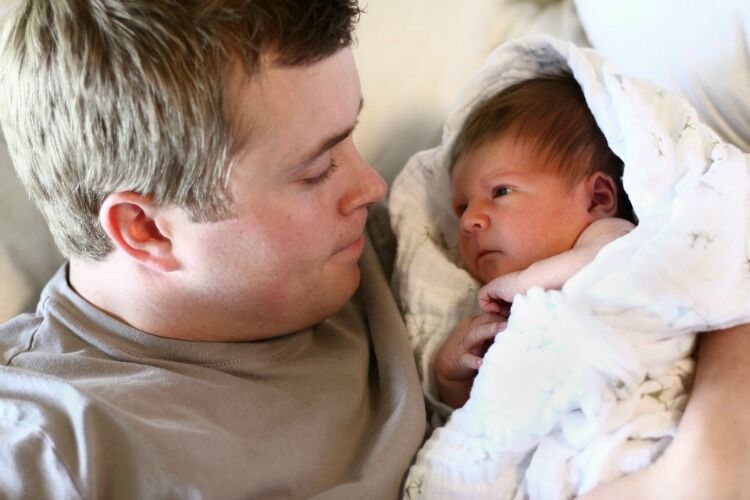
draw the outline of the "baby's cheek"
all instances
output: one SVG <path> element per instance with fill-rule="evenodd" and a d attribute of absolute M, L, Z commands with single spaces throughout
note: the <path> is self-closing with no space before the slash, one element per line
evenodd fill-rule
<path fill-rule="evenodd" d="M 466 255 L 467 251 L 467 244 L 465 240 L 465 238 L 459 236 L 458 243 L 458 249 L 460 258 L 462 262 L 466 265 L 467 261 Z"/>
<path fill-rule="evenodd" d="M 502 275 L 506 272 L 503 265 L 498 263 L 494 255 L 489 257 L 484 257 L 475 273 L 472 273 L 476 279 L 478 279 L 483 285 Z"/>
<path fill-rule="evenodd" d="M 549 231 L 541 234 L 529 232 L 526 238 L 520 239 L 516 244 L 513 254 L 515 271 L 519 271 L 524 269 L 535 262 L 555 254 L 556 250 L 559 245 L 559 236 Z"/>
<path fill-rule="evenodd" d="M 463 239 L 459 239 L 459 254 L 462 265 L 473 275 L 475 276 L 476 272 L 475 264 L 472 259 L 470 254 L 469 247 L 468 243 Z"/>

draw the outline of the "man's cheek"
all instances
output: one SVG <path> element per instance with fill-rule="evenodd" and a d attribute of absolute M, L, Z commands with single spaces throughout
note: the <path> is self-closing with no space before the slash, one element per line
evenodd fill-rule
<path fill-rule="evenodd" d="M 308 281 L 309 271 L 304 266 L 294 265 L 290 260 L 283 261 L 276 260 L 265 272 L 265 285 L 263 292 L 262 301 L 264 306 L 272 310 L 278 310 L 279 307 L 288 307 L 291 302 L 300 299 L 294 295 L 299 295 L 299 290 L 304 288 L 304 284 Z M 282 258 L 278 254 L 277 259 Z"/>
<path fill-rule="evenodd" d="M 265 295 L 265 301 L 268 307 L 293 307 L 293 304 L 306 299 L 312 294 L 316 293 L 322 284 L 323 277 L 331 274 L 330 270 L 326 273 L 327 263 L 325 258 L 309 259 L 310 255 L 300 256 L 287 255 L 288 260 L 282 266 L 277 266 L 271 279 L 274 286 L 271 286 Z M 297 251 L 305 248 L 297 247 Z"/>

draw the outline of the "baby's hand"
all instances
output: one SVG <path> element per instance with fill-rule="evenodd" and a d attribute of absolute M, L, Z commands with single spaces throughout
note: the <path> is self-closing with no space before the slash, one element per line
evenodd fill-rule
<path fill-rule="evenodd" d="M 511 303 L 516 294 L 525 292 L 519 284 L 520 278 L 520 272 L 513 272 L 498 277 L 488 283 L 478 291 L 478 299 L 480 308 L 487 313 L 498 314 L 507 313 L 507 304 Z"/>
<path fill-rule="evenodd" d="M 506 325 L 504 317 L 492 314 L 486 314 L 472 318 L 468 318 L 460 323 L 453 331 L 439 350 L 433 367 L 434 375 L 440 399 L 445 403 L 454 408 L 462 407 L 468 399 L 474 378 L 482 362 L 482 357 L 489 341 L 493 339 L 498 332 L 504 329 Z"/>

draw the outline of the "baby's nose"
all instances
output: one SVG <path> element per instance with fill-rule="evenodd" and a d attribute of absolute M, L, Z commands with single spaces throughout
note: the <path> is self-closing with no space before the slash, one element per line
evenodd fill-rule
<path fill-rule="evenodd" d="M 470 204 L 461 216 L 460 223 L 462 231 L 469 232 L 479 231 L 489 227 L 489 218 L 480 207 L 472 204 Z"/>

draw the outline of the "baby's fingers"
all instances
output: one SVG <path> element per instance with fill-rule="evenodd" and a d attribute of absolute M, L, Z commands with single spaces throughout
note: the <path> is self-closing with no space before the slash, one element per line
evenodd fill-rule
<path fill-rule="evenodd" d="M 482 347 L 485 342 L 494 338 L 498 332 L 503 331 L 508 324 L 505 322 L 493 322 L 481 325 L 480 325 L 470 330 L 464 339 L 464 347 L 467 351 L 476 350 Z"/>
<path fill-rule="evenodd" d="M 468 352 L 463 354 L 458 361 L 461 368 L 467 370 L 471 371 L 475 371 L 479 369 L 482 363 L 482 358 L 474 354 Z"/>
<path fill-rule="evenodd" d="M 479 291 L 480 303 L 492 301 L 493 302 L 512 302 L 517 293 L 523 293 L 524 289 L 521 285 L 521 277 L 523 273 L 516 271 L 497 277 L 488 283 Z"/>
<path fill-rule="evenodd" d="M 487 287 L 482 287 L 479 291 L 477 296 L 480 308 L 485 312 L 498 314 L 497 313 L 501 310 L 495 299 L 491 296 L 490 291 Z"/>
<path fill-rule="evenodd" d="M 502 304 L 511 303 L 515 295 L 515 291 L 510 287 L 500 278 L 499 278 L 480 289 L 477 296 L 480 308 L 484 311 L 496 314 L 502 314 L 504 310 Z"/>

